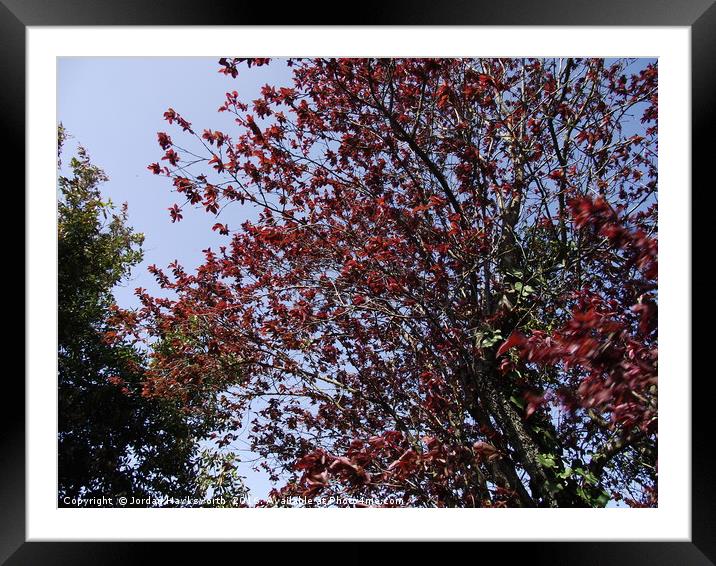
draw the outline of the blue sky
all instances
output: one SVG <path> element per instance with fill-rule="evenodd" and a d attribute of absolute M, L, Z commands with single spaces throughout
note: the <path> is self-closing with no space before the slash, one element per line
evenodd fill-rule
<path fill-rule="evenodd" d="M 126 201 L 129 206 L 129 221 L 136 231 L 145 233 L 144 262 L 133 271 L 131 280 L 115 289 L 115 296 L 121 307 L 137 306 L 134 289 L 142 286 L 155 295 L 161 292 L 146 268 L 151 263 L 163 268 L 176 259 L 190 271 L 203 261 L 202 249 L 216 247 L 227 239 L 210 230 L 217 218 L 201 211 L 186 211 L 181 222 L 172 224 L 167 210 L 177 199 L 167 178 L 154 175 L 146 169 L 148 164 L 159 160 L 163 153 L 157 142 L 156 132 L 165 130 L 178 141 L 182 139 L 180 131 L 163 120 L 163 113 L 171 106 L 197 127 L 232 131 L 231 116 L 217 112 L 228 91 L 237 90 L 243 100 L 254 100 L 264 84 L 290 84 L 290 69 L 280 63 L 252 69 L 235 79 L 219 74 L 218 56 L 211 58 L 58 58 L 57 122 L 62 122 L 69 133 L 88 150 L 94 164 L 104 169 L 110 180 L 102 188 L 102 194 L 118 204 Z M 252 471 L 247 463 L 239 468 L 254 496 L 265 497 L 271 487 L 264 473 Z M 238 225 L 241 220 L 233 208 L 229 224 Z M 67 143 L 65 161 L 75 146 Z"/>
<path fill-rule="evenodd" d="M 286 65 L 278 64 L 256 68 L 233 79 L 218 72 L 217 58 L 59 58 L 57 116 L 71 135 L 88 150 L 94 163 L 105 170 L 111 180 L 102 187 L 103 194 L 117 203 L 128 202 L 130 224 L 146 236 L 144 261 L 128 284 L 116 290 L 117 301 L 124 306 L 136 305 L 133 290 L 140 285 L 156 293 L 157 287 L 145 267 L 152 264 L 162 267 L 177 259 L 188 269 L 198 266 L 203 257 L 201 250 L 211 246 L 215 248 L 227 239 L 211 231 L 216 217 L 199 211 L 186 211 L 182 222 L 172 224 L 167 210 L 176 200 L 170 181 L 164 177 L 151 174 L 146 168 L 149 163 L 159 161 L 163 153 L 157 143 L 156 132 L 165 130 L 178 142 L 182 140 L 181 131 L 163 120 L 163 113 L 171 106 L 200 129 L 208 128 L 231 131 L 231 116 L 216 111 L 224 101 L 226 91 L 237 90 L 243 100 L 254 100 L 264 84 L 289 84 L 290 74 Z M 242 219 L 233 216 L 229 221 L 237 226 Z"/>

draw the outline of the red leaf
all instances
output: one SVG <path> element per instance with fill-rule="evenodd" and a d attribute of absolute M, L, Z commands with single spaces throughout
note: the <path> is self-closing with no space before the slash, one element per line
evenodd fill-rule
<path fill-rule="evenodd" d="M 476 453 L 480 456 L 484 457 L 489 463 L 500 458 L 501 454 L 497 448 L 491 444 L 483 441 L 479 441 L 474 443 L 473 448 Z"/>
<path fill-rule="evenodd" d="M 218 231 L 222 235 L 227 235 L 229 234 L 229 230 L 227 225 L 219 223 L 216 223 L 212 228 L 213 231 Z"/>
<path fill-rule="evenodd" d="M 527 392 L 522 396 L 526 402 L 525 414 L 525 418 L 528 418 L 537 411 L 537 409 L 545 403 L 546 399 L 544 395 L 539 394 L 531 392 Z"/>
<path fill-rule="evenodd" d="M 516 331 L 512 333 L 496 352 L 496 357 L 499 357 L 503 355 L 510 349 L 515 346 L 524 344 L 526 338 L 520 333 Z"/>

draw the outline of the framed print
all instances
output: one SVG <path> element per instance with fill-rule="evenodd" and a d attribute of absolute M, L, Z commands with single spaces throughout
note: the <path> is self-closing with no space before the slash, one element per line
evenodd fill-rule
<path fill-rule="evenodd" d="M 340 22 L 319 5 L 299 16 L 278 10 L 267 18 L 257 5 L 169 3 L 3 1 L 0 11 L 5 136 L 25 146 L 25 167 L 9 166 L 10 187 L 25 186 L 26 381 L 7 380 L 8 398 L 25 411 L 7 415 L 2 453 L 2 559 L 8 564 L 126 564 L 158 551 L 166 561 L 206 547 L 171 542 L 221 542 L 264 551 L 246 542 L 343 542 L 357 562 L 381 551 L 374 542 L 468 541 L 527 560 L 553 564 L 709 564 L 716 560 L 710 456 L 710 380 L 691 370 L 692 226 L 692 199 L 701 199 L 710 161 L 716 9 L 707 1 L 582 5 L 529 2 L 362 5 L 353 22 Z"/>

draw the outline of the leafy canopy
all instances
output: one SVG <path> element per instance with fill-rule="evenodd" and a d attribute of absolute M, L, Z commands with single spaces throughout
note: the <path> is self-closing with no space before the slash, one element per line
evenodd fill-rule
<path fill-rule="evenodd" d="M 141 397 L 141 384 L 144 378 L 145 352 L 128 343 L 107 341 L 113 334 L 107 320 L 115 307 L 112 288 L 129 277 L 131 268 L 141 262 L 143 237 L 127 225 L 127 205 L 118 208 L 101 196 L 100 187 L 107 178 L 104 172 L 92 163 L 85 149 L 80 146 L 69 162 L 70 175 L 58 178 L 58 299 L 59 503 L 66 504 L 65 498 L 82 497 L 173 498 L 200 497 L 207 491 L 200 482 L 211 470 L 213 455 L 198 454 L 197 439 L 205 425 L 205 419 L 192 421 L 175 401 Z M 67 134 L 60 125 L 58 162 Z"/>
<path fill-rule="evenodd" d="M 636 505 L 656 505 L 657 271 L 657 64 L 595 59 L 289 59 L 294 71 L 292 85 L 264 86 L 258 99 L 245 102 L 237 91 L 228 92 L 219 110 L 233 117 L 233 132 L 199 130 L 173 108 L 163 116 L 183 133 L 180 143 L 162 131 L 157 136 L 164 155 L 148 169 L 170 180 L 180 200 L 169 211 L 175 223 L 193 206 L 218 217 L 214 229 L 227 238 L 219 250 L 205 249 L 205 263 L 192 274 L 172 263 L 170 275 L 152 265 L 158 283 L 177 298 L 157 298 L 140 289 L 141 310 L 116 314 L 126 335 L 162 343 L 153 353 L 144 393 L 197 410 L 218 394 L 227 419 L 237 425 L 250 418 L 249 440 L 273 478 L 285 484 L 275 495 L 397 497 L 410 506 L 603 506 L 613 499 Z M 234 78 L 269 60 L 223 58 L 219 70 Z M 230 221 L 237 208 L 250 219 L 238 225 Z"/>

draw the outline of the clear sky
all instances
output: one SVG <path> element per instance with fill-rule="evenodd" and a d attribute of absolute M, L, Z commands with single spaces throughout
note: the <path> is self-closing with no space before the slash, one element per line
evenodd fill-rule
<path fill-rule="evenodd" d="M 134 289 L 142 286 L 155 295 L 161 293 L 146 268 L 151 263 L 163 268 L 176 259 L 190 271 L 203 261 L 202 250 L 228 241 L 210 228 L 218 220 L 207 212 L 186 210 L 182 222 L 172 224 L 167 209 L 178 200 L 167 177 L 153 175 L 146 167 L 149 163 L 159 161 L 163 153 L 157 142 L 156 132 L 166 130 L 178 143 L 182 138 L 181 131 L 164 120 L 163 113 L 171 106 L 199 129 L 209 128 L 232 132 L 231 115 L 216 112 L 228 91 L 237 90 L 243 100 L 254 100 L 263 84 L 290 85 L 290 69 L 279 63 L 252 69 L 235 79 L 219 74 L 218 56 L 214 58 L 58 58 L 57 122 L 62 122 L 69 133 L 88 150 L 94 164 L 104 169 L 111 180 L 102 187 L 102 193 L 118 204 L 126 201 L 129 206 L 129 222 L 137 231 L 145 234 L 144 261 L 134 272 L 131 281 L 115 290 L 115 296 L 121 307 L 137 306 Z M 254 496 L 265 497 L 271 487 L 264 473 L 253 472 L 247 463 L 239 468 Z M 220 217 L 219 221 L 235 225 L 240 223 L 236 207 L 231 210 L 232 218 Z M 66 160 L 74 146 L 68 142 Z"/>

